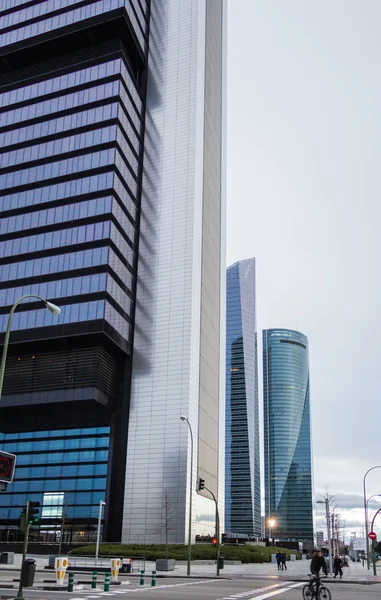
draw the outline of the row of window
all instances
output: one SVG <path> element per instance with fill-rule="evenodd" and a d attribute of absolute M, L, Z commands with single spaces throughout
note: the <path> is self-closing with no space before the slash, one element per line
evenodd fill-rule
<path fill-rule="evenodd" d="M 96 86 L 46 100 L 13 109 L 0 113 L 0 127 L 9 126 L 13 124 L 38 118 L 65 110 L 83 106 L 92 102 L 97 102 L 118 95 L 120 83 L 118 80 L 113 82 L 102 84 Z"/>
<path fill-rule="evenodd" d="M 0 306 L 12 306 L 17 299 L 26 294 L 33 294 L 47 299 L 52 298 L 56 299 L 71 296 L 88 294 L 106 290 L 107 273 L 103 273 L 55 281 L 38 283 L 33 285 L 21 286 L 14 288 L 0 290 Z M 35 302 L 35 298 L 25 299 L 24 303 L 31 302 Z"/>
<path fill-rule="evenodd" d="M 108 264 L 109 253 L 109 249 L 106 245 L 105 247 L 63 254 L 8 264 L 0 265 L 0 281 L 11 281 L 29 277 L 44 275 L 50 273 L 58 273 L 96 266 Z M 119 260 L 114 253 L 114 263 Z"/>
<path fill-rule="evenodd" d="M 0 94 L 0 107 L 6 107 L 18 103 L 23 102 L 55 93 L 92 82 L 100 82 L 103 78 L 121 74 L 131 96 L 136 114 L 140 116 L 142 112 L 142 103 L 135 84 L 124 62 L 120 58 L 97 65 L 89 67 L 66 74 L 41 81 Z"/>
<path fill-rule="evenodd" d="M 104 476 L 107 474 L 107 463 L 96 463 L 92 464 L 80 464 L 74 465 L 70 464 L 56 465 L 41 467 L 16 467 L 15 476 L 17 480 L 26 479 L 58 478 L 65 477 L 70 477 L 75 478 L 79 477 Z"/>
<path fill-rule="evenodd" d="M 56 325 L 61 325 L 67 323 L 72 323 L 103 319 L 105 315 L 105 300 L 61 306 L 61 315 L 55 316 L 45 309 L 38 309 L 31 311 L 16 312 L 13 317 L 12 324 L 12 330 L 18 330 L 33 329 L 41 327 Z M 8 320 L 8 315 L 0 315 L 0 331 L 5 332 Z"/>
<path fill-rule="evenodd" d="M 33 493 L 40 492 L 54 492 L 59 491 L 64 487 L 69 490 L 73 491 L 98 490 L 103 490 L 106 486 L 106 482 L 105 478 L 99 477 L 92 477 L 90 478 L 66 479 L 53 479 L 39 480 L 19 481 L 15 479 L 12 484 L 12 493 L 15 494 L 29 492 Z"/>
<path fill-rule="evenodd" d="M 131 315 L 132 307 L 132 300 L 110 275 L 103 273 L 49 282 L 44 282 L 32 285 L 22 286 L 15 288 L 0 290 L 0 306 L 12 306 L 17 299 L 26 294 L 33 294 L 47 299 L 54 298 L 59 304 L 59 298 L 64 298 L 72 296 L 89 294 L 107 290 L 110 295 L 128 315 Z M 35 298 L 25 299 L 24 303 L 35 302 Z"/>
<path fill-rule="evenodd" d="M 0 242 L 0 257 L 14 256 L 20 254 L 27 254 L 39 251 L 89 242 L 109 238 L 111 225 L 110 221 L 98 223 L 59 231 L 46 233 Z"/>
<path fill-rule="evenodd" d="M 112 103 L 64 116 L 43 121 L 4 132 L 0 133 L 0 143 L 2 149 L 15 144 L 24 143 L 27 141 L 34 140 L 47 136 L 56 136 L 61 133 L 74 130 L 78 128 L 105 122 L 111 119 L 116 119 L 118 115 L 119 102 Z"/>
<path fill-rule="evenodd" d="M 34 276 L 39 276 L 50 273 L 59 273 L 89 267 L 109 264 L 128 289 L 132 290 L 132 272 L 122 263 L 113 250 L 105 247 L 73 253 L 64 254 L 3 265 L 0 266 L 0 281 L 11 281 Z"/>
<path fill-rule="evenodd" d="M 78 519 L 85 520 L 98 518 L 99 504 L 100 500 L 104 499 L 104 492 L 98 493 L 98 492 L 85 498 L 84 505 L 77 505 L 67 507 L 66 511 L 68 519 Z M 26 502 L 31 499 L 28 495 L 17 495 L 17 506 L 13 508 L 10 508 L 5 497 L 0 504 L 0 520 L 5 521 L 6 526 L 10 520 L 19 520 L 21 511 L 26 506 Z M 41 522 L 41 528 L 44 529 L 44 518 L 50 518 L 47 513 Z M 70 500 L 74 504 L 77 494 L 73 494 Z M 35 500 L 42 501 L 42 495 L 32 495 L 36 496 Z M 55 513 L 52 518 L 56 517 Z"/>
<path fill-rule="evenodd" d="M 90 437 L 81 436 L 76 438 L 71 437 L 34 440 L 13 442 L 6 442 L 5 444 L 7 452 L 15 453 L 36 452 L 58 450 L 87 449 L 108 446 L 109 441 L 109 437 L 106 436 Z M 69 460 L 66 453 L 65 456 L 65 462 Z"/>
<path fill-rule="evenodd" d="M 86 20 L 124 5 L 124 0 L 107 0 L 97 1 L 93 4 L 89 5 L 34 23 L 6 33 L 0 36 L 0 47 L 19 42 L 63 27 L 66 27 L 74 23 Z"/>
<path fill-rule="evenodd" d="M 53 489 L 48 491 L 55 492 L 67 492 L 69 499 L 68 513 L 70 514 L 70 505 L 73 504 L 76 510 L 77 505 L 98 505 L 98 511 L 100 501 L 104 500 L 105 480 L 97 480 L 102 482 L 103 488 L 98 488 L 98 491 L 88 492 L 82 492 L 71 493 L 65 484 L 65 481 L 63 480 L 57 490 Z M 12 493 L 0 495 L 0 506 L 3 507 L 18 507 L 24 508 L 29 500 L 32 501 L 38 501 L 43 505 L 43 493 L 42 489 L 39 493 L 34 492 L 26 494 L 25 493 L 15 494 Z M 20 517 L 20 508 L 19 508 L 17 513 L 15 518 Z"/>
<path fill-rule="evenodd" d="M 85 322 L 93 320 L 105 319 L 125 340 L 130 341 L 131 337 L 131 327 L 124 317 L 107 302 L 104 300 L 94 301 L 60 306 L 61 310 L 61 315 L 55 316 L 45 309 L 38 309 L 31 311 L 16 312 L 13 317 L 12 324 L 12 330 L 18 330 L 33 329 L 41 327 L 71 323 Z M 8 323 L 8 315 L 0 315 L 0 331 L 5 331 Z"/>
<path fill-rule="evenodd" d="M 56 162 L 29 168 L 17 171 L 4 175 L 0 175 L 0 189 L 4 190 L 10 188 L 37 182 L 44 181 L 53 178 L 65 176 L 71 174 L 99 168 L 113 164 L 115 159 L 115 148 L 93 153 L 62 160 Z"/>
<path fill-rule="evenodd" d="M 22 432 L 10 433 L 8 434 L 0 433 L 0 441 L 3 443 L 13 441 L 26 439 L 31 440 L 43 438 L 57 438 L 77 436 L 86 436 L 106 434 L 110 434 L 110 427 L 106 426 L 107 427 L 92 427 L 76 428 L 53 430 Z"/>
<path fill-rule="evenodd" d="M 117 128 L 115 124 L 114 126 L 94 130 L 59 139 L 54 140 L 8 152 L 1 154 L 1 167 L 2 169 L 32 161 L 48 158 L 65 153 L 81 150 L 87 148 L 91 148 L 96 145 L 103 144 L 116 140 L 116 134 Z"/>
<path fill-rule="evenodd" d="M 82 463 L 91 461 L 100 462 L 108 461 L 108 449 L 100 449 L 98 450 L 83 450 L 59 452 L 52 452 L 44 454 L 37 453 L 27 454 L 18 454 L 17 459 L 17 463 L 18 467 L 23 466 L 30 467 L 35 465 L 58 464 L 76 462 Z M 104 445 L 108 447 L 108 442 Z M 5 451 L 9 451 L 7 447 Z"/>
<path fill-rule="evenodd" d="M 88 200 L 78 203 L 61 206 L 5 218 L 0 220 L 0 235 L 11 233 L 18 231 L 26 231 L 30 229 L 44 227 L 49 225 L 83 219 L 112 212 L 113 206 L 118 203 L 110 196 L 107 197 Z M 123 226 L 128 219 L 121 210 L 124 217 Z"/>
<path fill-rule="evenodd" d="M 19 10 L 6 15 L 0 18 L 0 30 L 33 19 L 37 18 L 47 13 L 52 12 L 58 8 L 61 9 L 81 2 L 84 0 L 58 0 L 46 0 L 43 2 L 39 2 L 35 5 L 24 9 L 20 8 Z"/>

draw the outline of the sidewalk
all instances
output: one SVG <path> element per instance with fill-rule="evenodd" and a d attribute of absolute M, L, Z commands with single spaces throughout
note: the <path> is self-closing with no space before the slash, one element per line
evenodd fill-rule
<path fill-rule="evenodd" d="M 220 571 L 220 577 L 236 578 L 263 577 L 272 579 L 307 580 L 309 576 L 310 561 L 305 560 L 287 562 L 287 571 L 278 571 L 277 565 L 273 563 L 225 564 L 224 569 Z M 350 562 L 350 566 L 343 569 L 343 579 L 334 579 L 330 575 L 330 582 L 338 581 L 356 583 L 381 583 L 381 564 L 377 576 L 373 576 L 373 570 L 369 570 L 360 563 Z M 48 556 L 34 555 L 27 556 L 36 560 L 36 577 L 39 581 L 46 580 L 51 580 L 55 578 L 54 570 L 44 568 L 48 563 Z M 15 555 L 15 563 L 11 565 L 0 565 L 0 583 L 18 578 L 21 564 L 21 555 Z M 191 576 L 199 578 L 216 577 L 216 564 L 191 564 Z M 187 569 L 187 563 L 183 561 L 176 563 L 175 571 L 163 572 L 157 572 L 157 577 L 186 577 Z M 146 576 L 150 576 L 153 570 L 157 570 L 154 561 L 146 561 L 145 566 Z M 134 583 L 140 573 L 135 573 L 131 575 L 120 575 L 121 580 L 127 579 Z M 81 575 L 82 579 L 91 579 L 91 572 Z"/>

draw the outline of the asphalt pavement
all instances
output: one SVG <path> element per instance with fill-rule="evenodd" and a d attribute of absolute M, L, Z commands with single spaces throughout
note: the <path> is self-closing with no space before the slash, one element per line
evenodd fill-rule
<path fill-rule="evenodd" d="M 304 582 L 281 581 L 269 582 L 267 578 L 262 580 L 236 579 L 171 579 L 167 578 L 158 582 L 156 587 L 129 585 L 127 589 L 112 589 L 108 592 L 85 590 L 77 590 L 72 593 L 35 590 L 24 590 L 24 598 L 32 600 L 93 600 L 107 598 L 133 600 L 135 596 L 137 600 L 263 600 L 280 596 L 285 600 L 300 600 L 302 596 L 302 589 Z M 331 591 L 333 600 L 379 600 L 381 591 L 381 584 L 374 583 L 356 584 L 330 581 L 327 584 Z M 2 600 L 16 598 L 16 590 L 3 589 L 0 596 Z"/>
<path fill-rule="evenodd" d="M 98 589 L 91 589 L 91 573 L 76 573 L 75 578 L 78 588 L 71 593 L 67 591 L 67 575 L 64 588 L 58 591 L 54 582 L 55 576 L 54 571 L 43 569 L 47 562 L 47 557 L 35 557 L 37 566 L 34 588 L 24 588 L 24 598 L 29 600 L 54 600 L 58 599 L 77 600 L 94 600 L 109 597 L 114 599 L 145 600 L 263 600 L 280 596 L 286 600 L 301 600 L 302 590 L 308 579 L 309 561 L 289 561 L 287 571 L 278 571 L 276 565 L 267 563 L 261 564 L 226 565 L 219 578 L 216 577 L 216 566 L 212 564 L 191 564 L 191 578 L 186 577 L 186 564 L 177 564 L 175 571 L 166 573 L 157 573 L 156 587 L 151 585 L 152 579 L 151 574 L 155 567 L 154 563 L 146 563 L 145 585 L 140 585 L 140 578 L 138 574 L 120 576 L 121 586 L 111 586 L 109 592 L 103 592 L 104 574 L 99 574 Z M 349 568 L 345 568 L 343 580 L 328 578 L 325 583 L 331 592 L 333 600 L 378 600 L 381 596 L 381 577 L 375 577 L 359 563 L 351 563 Z M 0 598 L 9 600 L 16 597 L 17 593 L 20 557 L 16 556 L 16 565 L 0 565 Z"/>

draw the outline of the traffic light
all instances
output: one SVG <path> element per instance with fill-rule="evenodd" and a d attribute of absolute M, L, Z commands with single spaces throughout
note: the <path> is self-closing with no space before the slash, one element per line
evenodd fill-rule
<path fill-rule="evenodd" d="M 200 491 L 205 489 L 205 480 L 203 478 L 199 478 L 199 482 L 198 489 Z"/>
<path fill-rule="evenodd" d="M 13 454 L 1 451 L 0 452 L 0 482 L 11 483 L 13 479 L 15 469 L 16 461 L 16 456 Z"/>
<path fill-rule="evenodd" d="M 215 546 L 217 545 L 217 538 L 213 537 L 215 538 L 212 538 L 212 545 Z"/>
<path fill-rule="evenodd" d="M 26 531 L 26 509 L 23 509 L 20 514 L 20 531 L 23 533 L 27 532 Z"/>
<path fill-rule="evenodd" d="M 39 523 L 40 519 L 39 511 L 40 503 L 41 502 L 38 502 L 28 501 L 27 506 L 26 522 L 30 524 L 35 524 Z"/>

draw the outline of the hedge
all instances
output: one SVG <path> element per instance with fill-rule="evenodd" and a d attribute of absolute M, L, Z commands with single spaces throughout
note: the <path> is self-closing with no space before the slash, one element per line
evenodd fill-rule
<path fill-rule="evenodd" d="M 225 545 L 220 545 L 220 553 L 225 559 L 239 561 L 243 563 L 258 563 L 271 562 L 271 554 L 284 550 L 286 554 L 287 560 L 290 560 L 290 554 L 296 554 L 297 559 L 301 558 L 300 554 L 295 551 L 280 548 L 245 545 L 241 546 Z M 145 557 L 146 560 L 152 561 L 165 556 L 165 545 L 148 545 L 134 544 L 130 545 L 120 544 L 100 544 L 99 556 L 111 556 L 120 557 L 127 556 L 132 558 Z M 192 560 L 212 560 L 216 558 L 216 548 L 208 544 L 197 544 L 192 546 Z M 168 545 L 168 558 L 179 560 L 187 560 L 188 556 L 188 546 L 180 545 Z M 95 555 L 95 545 L 87 546 L 73 549 L 70 554 L 75 555 L 88 556 Z"/>

